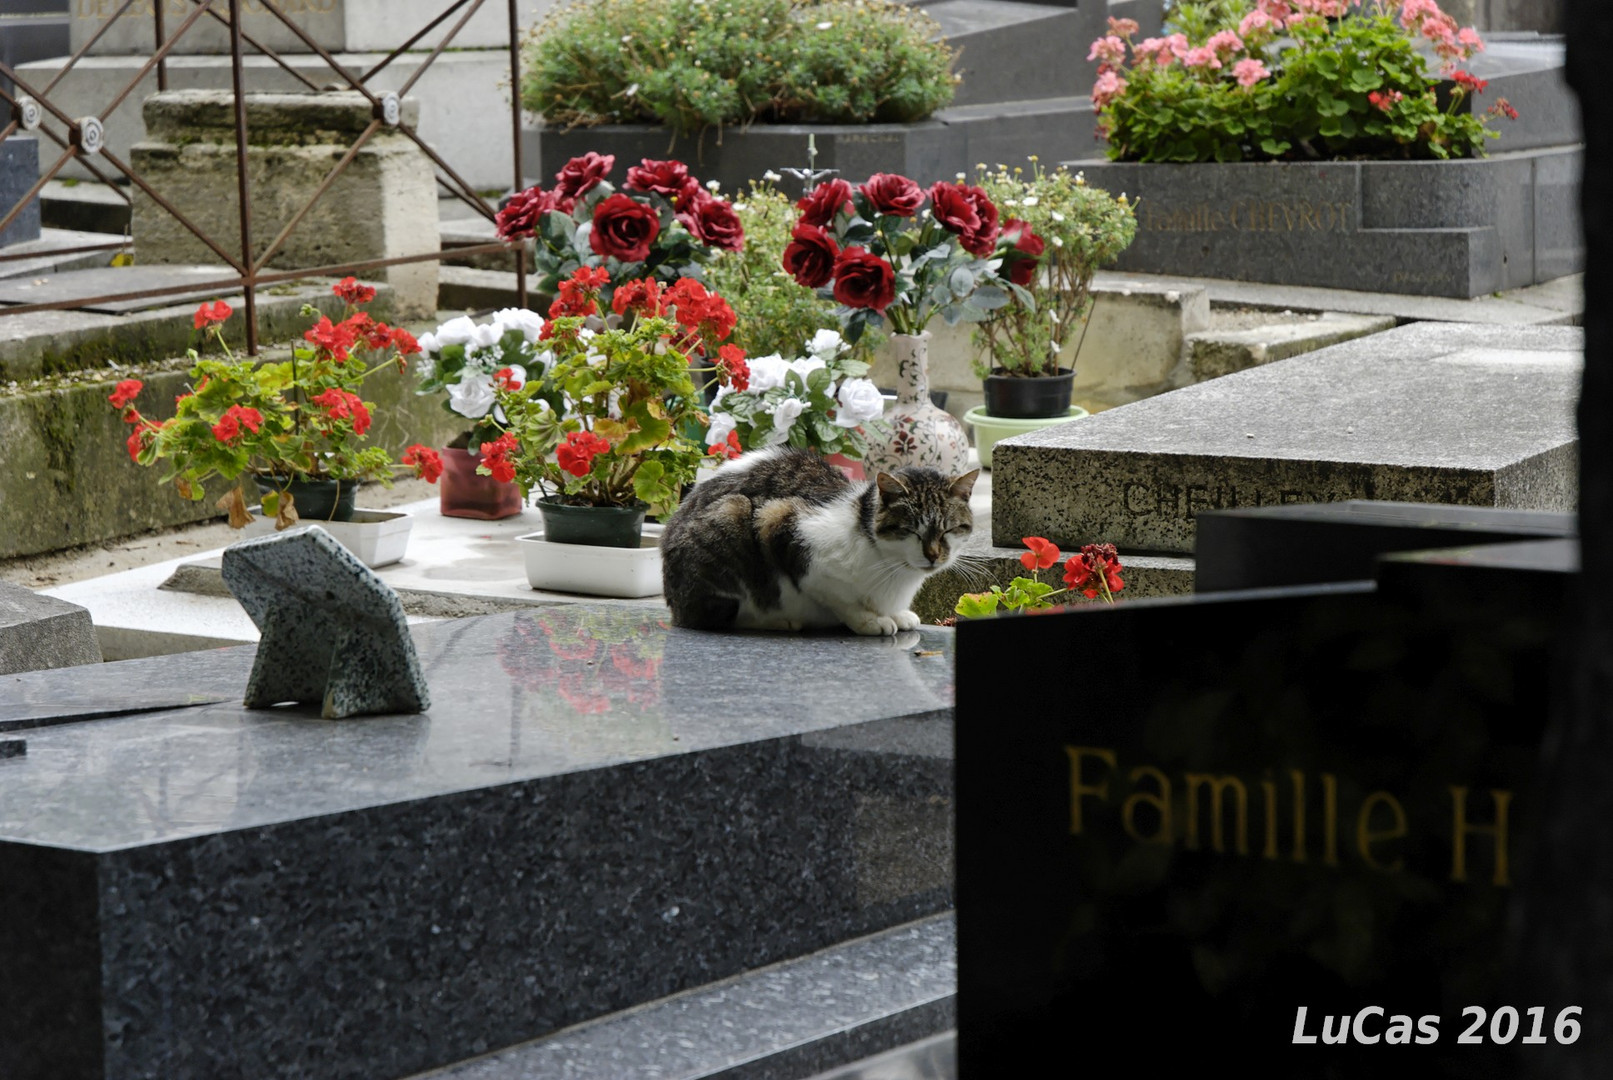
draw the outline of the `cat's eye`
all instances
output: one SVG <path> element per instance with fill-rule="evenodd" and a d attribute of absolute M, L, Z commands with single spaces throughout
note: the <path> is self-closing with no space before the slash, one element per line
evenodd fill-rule
<path fill-rule="evenodd" d="M 972 533 L 972 526 L 967 524 L 961 524 L 949 530 L 948 535 L 956 534 L 965 535 Z"/>

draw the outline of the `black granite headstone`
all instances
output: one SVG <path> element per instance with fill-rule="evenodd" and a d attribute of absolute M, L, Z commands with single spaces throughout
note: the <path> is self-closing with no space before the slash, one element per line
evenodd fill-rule
<path fill-rule="evenodd" d="M 38 143 L 33 135 L 14 135 L 0 140 L 0 217 L 7 216 L 28 192 L 39 176 Z M 36 197 L 29 201 L 19 214 L 0 233 L 0 247 L 39 239 L 41 232 L 41 209 Z"/>
<path fill-rule="evenodd" d="M 1529 997 L 1513 978 L 1509 909 L 1529 879 L 1531 842 L 1543 797 L 1537 770 L 1570 562 L 1539 551 L 1499 556 L 1467 552 L 1398 557 L 1382 581 L 1139 601 L 1043 617 L 969 621 L 958 628 L 957 745 L 960 1076 L 1037 1076 L 1035 1061 L 1075 1061 L 1074 1047 L 1125 1046 L 1149 1075 L 1232 1064 L 1238 1076 L 1507 1078 L 1540 1046 L 1606 1019 L 1562 1011 L 1578 1001 Z M 1482 1042 L 1465 1043 L 1480 1009 Z"/>

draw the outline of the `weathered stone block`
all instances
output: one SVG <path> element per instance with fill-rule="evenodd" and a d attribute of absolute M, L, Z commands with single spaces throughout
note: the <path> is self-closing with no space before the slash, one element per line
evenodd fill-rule
<path fill-rule="evenodd" d="M 1176 374 L 1177 385 L 1188 385 L 1281 360 L 1356 338 L 1394 328 L 1396 322 L 1393 316 L 1351 315 L 1329 312 L 1302 323 L 1280 323 L 1243 330 L 1204 332 L 1189 335 L 1185 343 L 1182 367 Z"/>
<path fill-rule="evenodd" d="M 431 161 L 407 138 L 383 126 L 362 148 L 270 259 L 270 267 L 298 269 L 425 253 L 438 249 L 436 181 Z M 255 253 L 260 254 L 313 196 L 325 178 L 373 120 L 371 104 L 355 91 L 315 94 L 252 94 L 247 101 L 248 175 L 252 193 L 252 232 Z M 148 97 L 144 110 L 148 138 L 132 148 L 132 165 L 154 188 L 231 253 L 240 249 L 233 105 L 230 93 L 218 91 L 172 91 Z M 131 225 L 143 262 L 208 263 L 217 258 L 193 233 L 143 193 L 135 193 Z M 437 263 L 425 260 L 376 272 L 393 286 L 397 313 L 403 317 L 430 317 L 436 311 Z M 403 101 L 404 123 L 417 122 L 417 105 Z"/>
<path fill-rule="evenodd" d="M 38 146 L 36 138 L 31 135 L 14 135 L 0 141 L 0 217 L 8 215 L 39 177 Z M 15 243 L 39 239 L 41 229 L 41 213 L 39 201 L 35 196 L 0 234 L 0 247 Z"/>
<path fill-rule="evenodd" d="M 1577 438 L 1574 417 L 1584 336 L 1577 328 L 1501 328 L 1456 324 L 1415 324 L 1172 392 L 1091 417 L 999 442 L 994 449 L 992 536 L 997 545 L 1015 545 L 1022 536 L 1042 535 L 1065 547 L 1106 540 L 1125 550 L 1192 552 L 1195 513 L 1211 509 L 1368 499 L 1567 511 L 1576 501 Z"/>
<path fill-rule="evenodd" d="M 1580 269 L 1584 246 L 1577 239 L 1577 178 L 1582 152 L 1573 147 L 1536 150 L 1458 161 L 1197 164 L 1193 165 L 1080 162 L 1091 184 L 1139 199 L 1137 239 L 1118 261 L 1118 269 L 1227 279 L 1459 297 L 1470 297 L 1531 284 Z M 1548 237 L 1544 259 L 1539 238 Z"/>
<path fill-rule="evenodd" d="M 102 658 L 89 613 L 84 607 L 50 597 L 40 596 L 21 586 L 0 581 L 0 674 L 100 663 Z"/>

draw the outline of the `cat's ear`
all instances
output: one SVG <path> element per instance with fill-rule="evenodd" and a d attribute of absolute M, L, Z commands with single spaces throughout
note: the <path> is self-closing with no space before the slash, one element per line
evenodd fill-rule
<path fill-rule="evenodd" d="M 981 471 L 977 468 L 951 480 L 949 489 L 950 495 L 954 498 L 967 502 L 971 495 L 973 487 Z"/>
<path fill-rule="evenodd" d="M 910 491 L 902 481 L 892 474 L 881 471 L 876 474 L 875 483 L 880 493 L 883 502 L 888 503 L 900 497 L 909 495 Z"/>

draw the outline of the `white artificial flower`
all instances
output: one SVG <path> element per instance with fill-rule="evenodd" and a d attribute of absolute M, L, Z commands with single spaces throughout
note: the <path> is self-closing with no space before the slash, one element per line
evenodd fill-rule
<path fill-rule="evenodd" d="M 814 356 L 788 361 L 788 369 L 798 374 L 804 384 L 811 373 L 816 370 L 826 368 L 826 363 L 822 357 Z M 834 385 L 832 381 L 826 391 L 827 396 L 834 397 Z"/>
<path fill-rule="evenodd" d="M 471 344 L 478 349 L 488 349 L 498 345 L 503 335 L 503 328 L 496 324 L 481 324 L 474 327 L 471 337 Z"/>
<path fill-rule="evenodd" d="M 454 412 L 472 419 L 479 419 L 485 416 L 492 407 L 495 399 L 492 376 L 488 374 L 467 372 L 460 382 L 448 388 L 450 406 Z"/>
<path fill-rule="evenodd" d="M 773 428 L 764 437 L 764 445 L 776 445 L 787 441 L 789 432 L 795 421 L 803 413 L 804 403 L 796 398 L 785 398 L 770 410 L 773 420 Z"/>
<path fill-rule="evenodd" d="M 719 191 L 720 187 L 720 183 L 717 179 L 707 180 L 705 185 L 709 191 L 715 193 Z"/>
<path fill-rule="evenodd" d="M 781 180 L 782 175 L 768 168 L 763 175 L 763 179 L 771 183 L 775 183 Z"/>
<path fill-rule="evenodd" d="M 469 316 L 461 316 L 450 320 L 437 328 L 436 341 L 440 346 L 461 345 L 471 342 L 476 327 L 475 323 Z"/>
<path fill-rule="evenodd" d="M 424 381 L 432 379 L 436 373 L 436 363 L 428 353 L 423 352 L 415 362 L 415 370 L 418 378 Z"/>
<path fill-rule="evenodd" d="M 710 412 L 710 422 L 705 439 L 707 447 L 726 442 L 729 434 L 736 430 L 736 422 L 733 416 L 725 412 L 714 411 Z"/>
<path fill-rule="evenodd" d="M 1057 211 L 1052 211 L 1051 216 L 1054 221 L 1062 223 L 1066 220 L 1063 214 Z"/>
<path fill-rule="evenodd" d="M 440 348 L 439 342 L 437 336 L 433 333 L 429 332 L 420 336 L 417 340 L 424 354 L 435 354 Z"/>
<path fill-rule="evenodd" d="M 1061 248 L 1064 246 L 1064 242 L 1062 238 L 1057 236 L 1051 238 L 1052 243 L 1056 248 Z"/>
<path fill-rule="evenodd" d="M 832 21 L 823 21 L 816 24 L 816 29 L 821 30 L 826 30 L 832 28 L 834 24 Z"/>
<path fill-rule="evenodd" d="M 761 357 L 754 357 L 749 360 L 750 376 L 748 386 L 750 391 L 758 394 L 784 385 L 786 374 L 791 368 L 777 353 Z"/>
<path fill-rule="evenodd" d="M 867 421 L 879 418 L 883 414 L 884 400 L 874 381 L 864 378 L 846 379 L 839 391 L 838 400 L 840 404 L 833 422 L 844 428 L 855 428 Z"/>
<path fill-rule="evenodd" d="M 819 329 L 805 346 L 806 352 L 813 356 L 828 360 L 834 359 L 849 349 L 839 332 L 833 329 Z"/>
<path fill-rule="evenodd" d="M 540 315 L 530 310 L 515 308 L 506 308 L 495 312 L 493 318 L 496 325 L 500 326 L 502 330 L 519 329 L 527 342 L 537 342 L 544 326 L 544 321 Z"/>
<path fill-rule="evenodd" d="M 1033 207 L 1039 204 L 1039 198 L 1033 195 L 1026 197 L 1023 201 L 1023 205 L 1027 207 Z"/>

